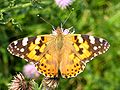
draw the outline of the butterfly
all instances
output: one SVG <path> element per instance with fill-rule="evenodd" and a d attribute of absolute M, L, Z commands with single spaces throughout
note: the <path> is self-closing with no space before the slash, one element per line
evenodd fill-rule
<path fill-rule="evenodd" d="M 34 63 L 39 73 L 40 73 L 46 77 L 51 78 L 58 77 L 59 73 L 63 78 L 68 78 L 75 77 L 80 73 L 84 71 L 87 62 L 88 62 L 94 58 L 95 57 L 101 54 L 106 52 L 110 46 L 110 44 L 105 40 L 101 38 L 96 37 L 89 35 L 76 34 L 70 33 L 68 29 L 63 30 L 63 29 L 58 27 L 57 29 L 53 31 L 53 34 L 35 36 L 33 37 L 25 37 L 25 38 L 14 41 L 11 43 L 10 44 L 7 49 L 11 54 L 19 57 L 26 60 L 26 61 Z"/>

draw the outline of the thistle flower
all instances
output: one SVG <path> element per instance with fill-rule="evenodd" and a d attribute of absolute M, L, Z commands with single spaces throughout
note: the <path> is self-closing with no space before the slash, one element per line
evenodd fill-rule
<path fill-rule="evenodd" d="M 35 65 L 33 64 L 28 64 L 24 66 L 23 71 L 24 75 L 28 78 L 34 78 L 34 79 L 39 77 L 40 75 L 40 74 L 35 67 Z"/>
<path fill-rule="evenodd" d="M 65 9 L 67 6 L 71 5 L 74 0 L 55 0 L 56 3 L 61 9 Z"/>
<path fill-rule="evenodd" d="M 58 87 L 58 86 L 59 82 L 58 84 L 60 78 L 58 77 L 54 78 L 50 78 L 44 77 L 43 81 L 42 82 L 43 87 L 42 90 L 53 90 Z"/>
<path fill-rule="evenodd" d="M 22 76 L 24 75 L 20 73 L 15 76 L 14 77 L 14 78 L 10 84 L 9 85 L 9 90 L 32 90 L 32 85 L 31 81 L 27 82 L 29 81 L 26 81 L 24 76 Z"/>

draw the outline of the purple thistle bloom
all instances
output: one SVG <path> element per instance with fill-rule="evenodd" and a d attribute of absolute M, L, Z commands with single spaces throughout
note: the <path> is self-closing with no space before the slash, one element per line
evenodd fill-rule
<path fill-rule="evenodd" d="M 35 67 L 35 65 L 33 64 L 28 64 L 24 66 L 23 71 L 24 75 L 28 78 L 37 78 L 41 75 L 40 74 Z"/>
<path fill-rule="evenodd" d="M 64 9 L 68 6 L 71 5 L 74 0 L 55 0 L 56 4 L 61 8 Z"/>

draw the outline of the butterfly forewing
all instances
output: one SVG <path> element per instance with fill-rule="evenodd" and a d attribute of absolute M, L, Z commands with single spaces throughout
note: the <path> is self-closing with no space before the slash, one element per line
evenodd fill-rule
<path fill-rule="evenodd" d="M 46 45 L 47 47 L 47 42 L 50 40 L 47 40 L 47 38 L 43 36 L 38 36 L 34 37 L 25 37 L 25 38 L 14 41 L 11 43 L 10 44 L 7 49 L 8 49 L 9 52 L 14 55 L 22 58 L 28 60 L 33 61 L 31 60 L 36 61 L 34 60 L 33 59 L 33 58 L 35 55 L 43 53 L 42 51 L 44 48 L 45 50 Z M 38 51 L 38 49 L 42 48 L 40 49 L 42 49 L 41 51 Z M 31 52 L 31 56 L 29 56 L 30 54 Z"/>
<path fill-rule="evenodd" d="M 74 41 L 73 46 L 75 49 L 77 52 L 78 56 L 81 60 L 85 62 L 89 62 L 89 60 L 91 60 L 95 57 L 101 54 L 106 52 L 110 46 L 108 42 L 105 40 L 101 38 L 96 37 L 87 35 L 74 35 L 73 38 L 73 43 Z M 75 48 L 80 48 L 78 49 Z"/>

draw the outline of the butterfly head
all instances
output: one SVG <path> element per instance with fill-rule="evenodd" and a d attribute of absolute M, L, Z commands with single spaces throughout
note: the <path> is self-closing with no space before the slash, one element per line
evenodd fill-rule
<path fill-rule="evenodd" d="M 73 27 L 67 28 L 69 29 L 65 29 L 58 27 L 53 31 L 52 30 L 52 34 L 55 35 L 61 35 L 61 34 L 65 35 L 74 33 L 74 31 L 72 32 L 70 32 L 70 29 Z"/>
<path fill-rule="evenodd" d="M 56 35 L 61 35 L 63 33 L 63 29 L 59 27 L 56 27 L 58 28 L 54 31 L 58 34 Z"/>

